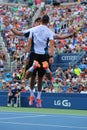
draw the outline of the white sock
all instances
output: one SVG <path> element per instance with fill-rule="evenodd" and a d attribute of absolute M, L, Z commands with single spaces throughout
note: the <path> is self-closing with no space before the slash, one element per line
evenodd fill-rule
<path fill-rule="evenodd" d="M 46 69 L 46 73 L 50 73 L 50 69 L 48 69 L 50 68 Z"/>
<path fill-rule="evenodd" d="M 30 96 L 34 96 L 34 93 L 32 89 L 30 92 Z"/>
<path fill-rule="evenodd" d="M 29 69 L 30 72 L 33 72 L 34 68 L 32 65 Z"/>
<path fill-rule="evenodd" d="M 40 90 L 37 94 L 37 99 L 40 99 L 41 97 L 41 92 Z"/>

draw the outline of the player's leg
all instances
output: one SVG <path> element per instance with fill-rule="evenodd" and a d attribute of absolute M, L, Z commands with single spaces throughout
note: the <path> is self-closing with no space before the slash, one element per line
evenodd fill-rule
<path fill-rule="evenodd" d="M 37 94 L 36 107 L 40 108 L 41 106 L 42 108 L 42 101 L 41 97 L 42 91 L 42 86 L 43 76 L 45 75 L 45 71 L 42 66 L 42 62 L 41 65 L 41 66 L 42 67 L 38 68 L 38 90 Z M 43 56 L 43 58 L 44 58 L 44 57 Z"/>
<path fill-rule="evenodd" d="M 7 106 L 10 107 L 11 105 L 11 101 L 12 97 L 9 93 L 8 95 L 8 102 Z"/>
<path fill-rule="evenodd" d="M 38 86 L 37 99 L 36 107 L 40 108 L 42 105 L 41 93 L 42 91 L 42 83 L 43 77 L 38 76 Z"/>
<path fill-rule="evenodd" d="M 31 107 L 34 103 L 35 97 L 33 89 L 34 90 L 35 81 L 36 75 L 32 75 L 30 82 L 30 89 L 31 87 L 30 93 L 29 100 L 29 104 Z"/>
<path fill-rule="evenodd" d="M 34 60 L 33 65 L 27 70 L 25 74 L 25 78 L 27 78 L 27 76 L 30 77 L 31 77 L 31 76 L 33 72 L 36 68 L 40 68 L 40 65 L 38 61 Z"/>
<path fill-rule="evenodd" d="M 17 107 L 17 98 L 19 97 L 15 96 L 14 97 L 14 107 Z"/>
<path fill-rule="evenodd" d="M 48 61 L 43 61 L 45 62 L 42 62 L 43 67 L 46 72 L 46 75 L 49 81 L 50 80 L 52 79 L 52 73 L 49 67 L 49 65 Z"/>
<path fill-rule="evenodd" d="M 33 72 L 36 68 L 40 68 L 40 65 L 38 61 L 37 60 L 37 54 L 36 56 L 33 52 L 32 54 L 31 52 L 30 57 L 29 65 L 25 73 L 25 78 L 27 78 L 28 76 L 28 78 L 32 76 Z"/>

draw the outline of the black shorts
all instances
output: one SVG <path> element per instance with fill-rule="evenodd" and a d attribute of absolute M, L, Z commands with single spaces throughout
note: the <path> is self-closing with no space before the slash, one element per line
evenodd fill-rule
<path fill-rule="evenodd" d="M 37 60 L 41 66 L 41 67 L 36 69 L 33 71 L 33 75 L 37 75 L 36 74 L 38 71 L 38 75 L 39 77 L 43 77 L 43 76 L 45 73 L 45 71 L 43 67 L 42 66 L 42 62 L 47 61 L 49 64 L 49 56 L 46 54 L 39 54 L 31 53 L 30 56 L 29 67 L 28 65 L 29 69 L 32 65 L 34 60 Z"/>

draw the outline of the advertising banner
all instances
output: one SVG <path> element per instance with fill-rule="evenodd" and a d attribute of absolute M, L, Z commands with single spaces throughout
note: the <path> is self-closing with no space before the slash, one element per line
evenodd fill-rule
<path fill-rule="evenodd" d="M 42 108 L 49 108 L 64 109 L 72 109 L 83 110 L 87 110 L 87 94 L 77 94 L 61 93 L 42 93 Z M 30 93 L 28 92 L 24 93 L 26 92 L 22 92 L 20 95 L 20 106 L 23 107 L 29 107 L 29 99 Z M 0 92 L 0 106 L 7 106 L 8 96 L 7 97 L 8 93 L 9 92 Z M 36 107 L 36 101 L 35 99 L 34 106 L 32 107 Z M 37 96 L 37 93 L 35 93 L 35 96 Z"/>
<path fill-rule="evenodd" d="M 42 108 L 57 108 L 62 109 L 60 108 L 67 109 L 80 109 L 87 110 L 87 94 L 75 94 L 61 93 L 42 93 Z M 22 93 L 21 96 L 21 106 L 23 107 L 27 106 L 25 107 L 29 107 L 29 99 L 28 101 L 29 97 L 29 93 L 25 94 L 26 93 Z M 36 107 L 35 104 L 36 104 L 35 102 L 34 107 Z"/>
<path fill-rule="evenodd" d="M 75 53 L 76 54 L 72 53 L 68 53 L 70 54 L 65 53 L 63 54 L 58 55 L 54 58 L 54 62 L 57 63 L 68 63 L 72 61 L 76 61 L 74 60 L 78 59 L 78 57 L 79 55 Z"/>

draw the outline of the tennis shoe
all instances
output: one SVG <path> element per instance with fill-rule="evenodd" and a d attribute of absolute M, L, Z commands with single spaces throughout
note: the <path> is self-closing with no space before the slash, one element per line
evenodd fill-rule
<path fill-rule="evenodd" d="M 29 99 L 29 106 L 32 106 L 34 103 L 34 96 L 30 96 Z"/>
<path fill-rule="evenodd" d="M 36 106 L 37 108 L 41 108 L 42 106 L 42 100 L 41 99 L 37 99 L 37 103 Z"/>
<path fill-rule="evenodd" d="M 17 106 L 17 104 L 14 104 L 15 109 Z"/>
<path fill-rule="evenodd" d="M 6 105 L 9 107 L 11 107 L 11 104 L 9 103 Z"/>

